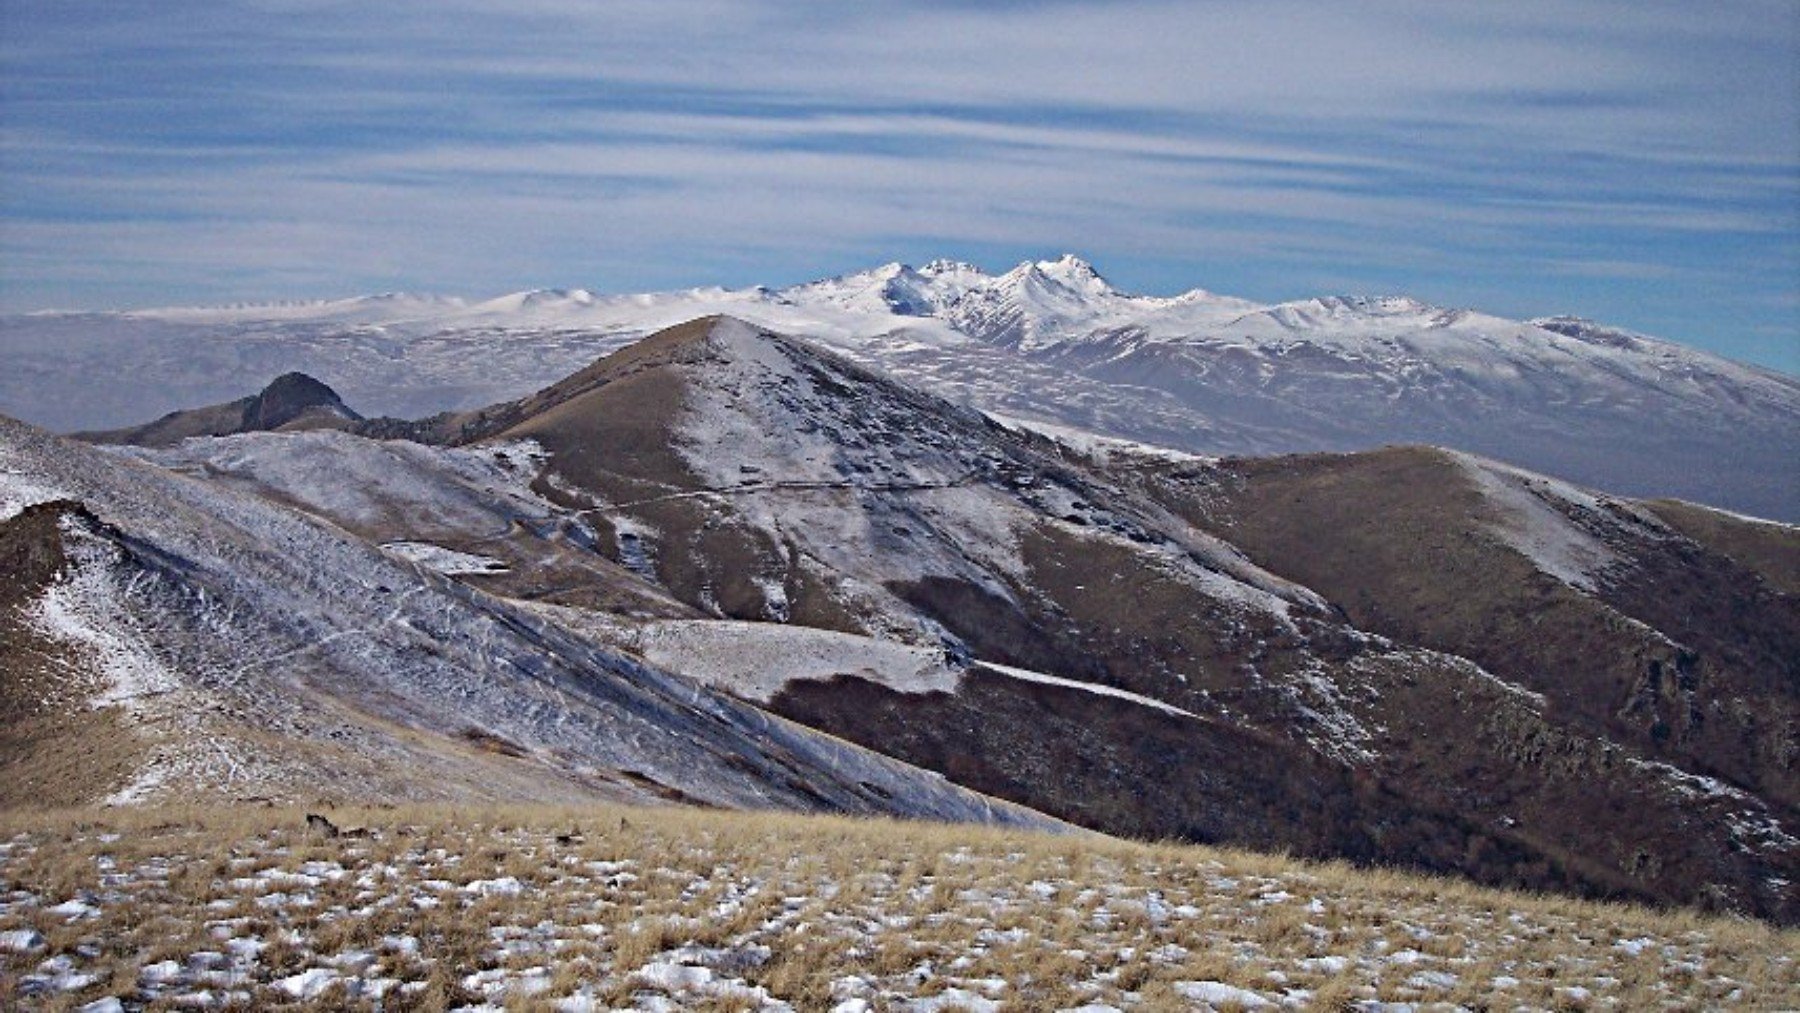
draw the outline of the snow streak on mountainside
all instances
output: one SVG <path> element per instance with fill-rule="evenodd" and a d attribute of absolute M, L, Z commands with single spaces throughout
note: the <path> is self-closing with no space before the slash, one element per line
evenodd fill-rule
<path fill-rule="evenodd" d="M 402 295 L 296 305 L 0 317 L 0 349 L 10 368 L 0 379 L 0 409 L 57 429 L 88 429 L 137 423 L 171 409 L 228 400 L 291 368 L 321 377 L 362 411 L 411 417 L 521 396 L 644 334 L 698 316 L 723 312 L 787 333 L 825 341 L 849 356 L 945 396 L 1019 418 L 1208 455 L 1361 449 L 1389 443 L 1429 443 L 1466 450 L 1625 494 L 1679 496 L 1763 516 L 1800 520 L 1800 380 L 1566 316 L 1521 322 L 1399 298 L 1326 297 L 1267 306 L 1197 290 L 1165 299 L 1121 293 L 1082 260 L 1068 255 L 991 275 L 967 264 L 937 261 L 916 269 L 897 264 L 785 289 L 697 290 L 605 297 L 581 289 L 525 292 L 480 302 Z"/>

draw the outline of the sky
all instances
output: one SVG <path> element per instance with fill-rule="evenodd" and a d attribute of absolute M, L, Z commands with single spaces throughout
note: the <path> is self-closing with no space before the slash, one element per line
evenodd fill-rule
<path fill-rule="evenodd" d="M 541 286 L 616 293 L 711 285 L 790 284 L 881 264 L 953 257 L 996 269 L 1075 251 L 1124 290 L 1166 295 L 1196 287 L 1270 302 L 1326 294 L 1401 294 L 1517 318 L 1572 312 L 1800 375 L 1800 5 L 1790 0 L 1450 3 L 1433 0 L 1220 0 L 859 4 L 802 0 L 650 0 L 119 2 L 0 0 L 0 309 L 115 308 L 418 291 L 481 297 Z"/>

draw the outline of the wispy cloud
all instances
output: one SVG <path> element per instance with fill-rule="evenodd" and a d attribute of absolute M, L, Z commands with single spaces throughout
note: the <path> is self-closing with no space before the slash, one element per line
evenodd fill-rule
<path fill-rule="evenodd" d="M 328 0 L 118 5 L 78 2 L 0 8 L 0 300 L 15 308 L 333 294 L 400 287 L 482 293 L 540 283 L 622 289 L 705 283 L 789 282 L 868 261 L 946 254 L 1001 261 L 1076 247 L 1128 285 L 1163 292 L 1197 285 L 1269 299 L 1360 283 L 1503 312 L 1573 310 L 1800 370 L 1800 322 L 1769 317 L 1800 279 L 1800 25 L 1792 3 L 1520 2 L 1503 7 L 1386 0 L 1351 6 L 1315 0 L 867 5 L 713 1 L 346 4 Z"/>

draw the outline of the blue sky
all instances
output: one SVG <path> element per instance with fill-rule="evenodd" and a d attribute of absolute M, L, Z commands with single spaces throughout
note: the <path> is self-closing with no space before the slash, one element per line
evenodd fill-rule
<path fill-rule="evenodd" d="M 483 296 L 529 287 L 579 286 L 612 293 L 707 284 L 785 284 L 889 261 L 951 256 L 994 267 L 1074 250 L 1126 289 L 1164 294 L 1196 286 L 1268 301 L 1329 293 L 1398 293 L 1513 316 L 1574 312 L 1800 374 L 1800 5 L 1788 0 L 1461 3 L 1311 1 L 871 4 L 702 0 L 335 3 L 327 0 L 135 4 L 0 2 L 0 308 L 114 307 L 333 296 L 402 289 Z"/>

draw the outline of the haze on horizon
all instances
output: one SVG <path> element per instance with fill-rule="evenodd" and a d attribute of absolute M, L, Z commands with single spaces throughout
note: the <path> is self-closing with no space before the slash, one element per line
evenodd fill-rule
<path fill-rule="evenodd" d="M 1167 294 L 1197 286 L 1268 302 L 1334 292 L 1399 293 L 1518 318 L 1572 312 L 1800 375 L 1800 8 L 1783 0 L 1690 3 L 1537 2 L 1475 7 L 1397 0 L 1348 7 L 1312 0 L 1258 4 L 1127 2 L 856 5 L 690 0 L 591 4 L 560 0 L 353 5 L 327 0 L 125 6 L 78 2 L 0 8 L 0 309 L 95 308 L 339 296 L 398 289 L 476 295 L 555 285 L 618 293 L 704 285 L 786 285 L 889 261 L 955 257 L 993 268 L 1074 249 L 1126 290 Z"/>

